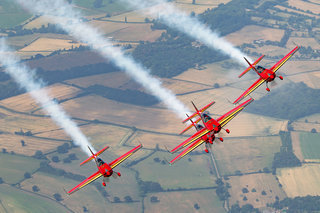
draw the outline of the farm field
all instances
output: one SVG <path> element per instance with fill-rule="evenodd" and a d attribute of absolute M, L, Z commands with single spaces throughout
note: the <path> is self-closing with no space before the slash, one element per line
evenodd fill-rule
<path fill-rule="evenodd" d="M 302 162 L 305 160 L 301 149 L 300 140 L 300 136 L 301 132 L 297 131 L 292 131 L 290 132 L 292 143 L 293 151 L 297 158 Z"/>
<path fill-rule="evenodd" d="M 69 211 L 60 204 L 52 200 L 43 197 L 19 190 L 13 187 L 2 184 L 0 187 L 1 204 L 0 209 L 6 212 L 14 212 L 25 213 L 29 212 L 38 213 L 46 212 L 50 213 L 63 212 Z"/>
<path fill-rule="evenodd" d="M 31 174 L 36 170 L 38 169 L 40 165 L 40 161 L 36 159 L 29 157 L 14 155 L 8 153 L 6 154 L 2 153 L 1 152 L 0 157 L 1 178 L 3 178 L 4 182 L 10 184 L 15 184 L 24 179 L 24 176 L 25 172 L 29 172 Z"/>
<path fill-rule="evenodd" d="M 158 151 L 152 155 L 138 164 L 131 167 L 139 172 L 139 177 L 144 181 L 150 181 L 157 182 L 161 185 L 163 189 L 177 189 L 182 188 L 186 189 L 199 188 L 203 188 L 216 186 L 215 179 L 215 175 L 211 174 L 212 169 L 210 156 L 202 153 L 199 155 L 190 154 L 178 161 L 173 165 L 169 166 L 165 159 L 170 160 L 176 155 L 171 155 L 166 152 L 160 152 Z M 200 179 L 202 181 L 194 181 Z M 160 162 L 156 162 L 157 159 Z"/>
<path fill-rule="evenodd" d="M 230 178 L 227 182 L 232 186 L 229 190 L 231 196 L 230 201 L 231 205 L 237 203 L 241 206 L 250 203 L 256 208 L 265 207 L 269 203 L 273 203 L 276 199 L 276 195 L 281 200 L 287 196 L 280 186 L 278 182 L 275 178 L 271 173 L 268 174 L 262 173 L 258 174 L 253 174 L 241 176 L 237 176 L 229 177 Z M 243 193 L 242 189 L 247 189 L 248 193 Z M 245 202 L 244 197 L 248 198 Z M 263 191 L 265 191 L 265 195 L 262 194 Z"/>
<path fill-rule="evenodd" d="M 154 212 L 158 213 L 162 212 L 175 213 L 203 212 L 222 213 L 226 212 L 223 207 L 223 204 L 216 195 L 215 190 L 194 190 L 190 191 L 181 191 L 153 193 L 149 194 L 145 199 L 144 204 L 145 202 L 145 212 L 148 213 Z M 151 202 L 150 200 L 153 195 L 158 198 L 159 202 Z M 193 206 L 196 204 L 201 208 L 197 210 Z"/>
<path fill-rule="evenodd" d="M 320 123 L 312 123 L 298 122 L 294 122 L 293 121 L 292 126 L 296 131 L 299 131 L 310 132 L 313 128 L 316 129 L 317 132 L 320 132 Z"/>
<path fill-rule="evenodd" d="M 274 155 L 277 152 L 279 152 L 281 144 L 280 136 L 270 136 L 268 137 L 262 137 L 226 138 L 224 142 L 220 144 L 214 144 L 212 148 L 212 152 L 213 152 L 218 165 L 218 168 L 222 176 L 227 175 L 235 174 L 237 170 L 243 173 L 252 172 L 257 172 L 262 169 L 266 167 L 271 171 L 271 167 Z"/>
<path fill-rule="evenodd" d="M 311 195 L 313 196 L 320 195 L 320 186 L 319 182 L 320 174 L 320 165 L 316 164 L 306 164 L 301 167 L 287 168 L 277 169 L 277 176 L 279 180 L 283 187 L 282 187 L 286 193 L 288 197 L 304 196 Z"/>
<path fill-rule="evenodd" d="M 0 28 L 6 28 L 15 27 L 15 26 L 20 24 L 30 18 L 31 18 L 32 15 L 27 12 L 20 7 L 16 5 L 16 4 L 9 0 L 2 0 L 0 6 Z"/>
<path fill-rule="evenodd" d="M 320 160 L 320 152 L 319 154 L 320 146 L 320 133 L 311 133 L 301 132 L 300 135 L 300 141 L 301 149 L 305 160 L 306 159 L 316 159 Z"/>
<path fill-rule="evenodd" d="M 295 7 L 306 11 L 308 10 L 316 14 L 319 14 L 320 12 L 320 5 L 313 4 L 308 2 L 304 2 L 303 0 L 288 0 L 288 4 L 293 7 Z"/>

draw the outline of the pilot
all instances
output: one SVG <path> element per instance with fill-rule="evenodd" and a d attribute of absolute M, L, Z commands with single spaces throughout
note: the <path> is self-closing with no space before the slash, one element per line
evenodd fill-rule
<path fill-rule="evenodd" d="M 257 70 L 260 74 L 261 73 L 263 72 L 265 68 L 261 67 L 262 66 L 257 66 Z"/>
<path fill-rule="evenodd" d="M 200 123 L 199 125 L 198 123 L 197 128 L 199 130 L 203 129 L 203 127 Z"/>
<path fill-rule="evenodd" d="M 205 123 L 209 121 L 211 119 L 207 114 L 203 114 L 204 121 Z"/>
<path fill-rule="evenodd" d="M 98 158 L 97 161 L 99 166 L 102 166 L 104 163 L 102 159 L 100 158 Z"/>

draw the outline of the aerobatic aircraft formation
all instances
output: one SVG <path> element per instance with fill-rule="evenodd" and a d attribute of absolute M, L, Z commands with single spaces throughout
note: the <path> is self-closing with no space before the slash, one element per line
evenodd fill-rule
<path fill-rule="evenodd" d="M 267 87 L 267 91 L 269 92 L 268 82 L 275 81 L 273 80 L 277 77 L 283 81 L 283 76 L 276 76 L 276 71 L 297 52 L 300 47 L 298 45 L 284 57 L 269 69 L 264 68 L 261 66 L 256 66 L 262 59 L 264 55 L 259 58 L 252 64 L 245 58 L 249 66 L 246 70 L 239 75 L 239 78 L 252 69 L 259 75 L 259 79 L 232 103 L 237 105 L 236 107 L 216 119 L 212 118 L 206 110 L 212 106 L 215 102 L 213 101 L 200 109 L 197 108 L 193 102 L 191 102 L 195 110 L 195 112 L 184 120 L 183 123 L 190 122 L 190 124 L 179 134 L 182 134 L 194 127 L 196 131 L 195 133 L 180 144 L 171 150 L 166 149 L 172 154 L 173 154 L 183 149 L 185 149 L 169 162 L 170 166 L 204 143 L 205 145 L 205 152 L 209 152 L 210 145 L 212 145 L 216 138 L 223 143 L 224 138 L 215 136 L 222 130 L 229 134 L 230 130 L 224 128 L 230 121 L 251 103 L 253 102 L 253 98 L 250 98 L 240 104 L 240 102 L 262 84 L 266 81 Z M 113 169 L 137 151 L 142 148 L 141 144 L 134 148 L 108 164 L 98 157 L 102 153 L 109 148 L 108 146 L 95 153 L 88 147 L 92 155 L 80 164 L 80 166 L 92 160 L 95 161 L 98 171 L 93 174 L 72 189 L 65 192 L 69 195 L 77 191 L 98 178 L 103 177 L 102 185 L 106 187 L 106 182 L 109 182 L 109 177 L 119 177 L 122 175 L 118 172 L 114 172 Z"/>

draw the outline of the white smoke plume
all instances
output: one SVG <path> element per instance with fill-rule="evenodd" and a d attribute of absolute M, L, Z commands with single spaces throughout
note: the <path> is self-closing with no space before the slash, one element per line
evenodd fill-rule
<path fill-rule="evenodd" d="M 248 65 L 243 58 L 244 57 L 248 58 L 250 62 L 251 61 L 247 55 L 243 53 L 232 44 L 214 32 L 208 27 L 204 24 L 199 21 L 196 17 L 192 17 L 183 11 L 175 7 L 173 3 L 169 3 L 163 0 L 121 0 L 122 1 L 136 8 L 140 9 L 153 17 L 158 19 L 165 24 L 174 29 L 180 31 L 201 42 L 210 48 L 218 50 L 224 54 L 229 56 L 243 66 L 247 67 Z M 148 10 L 145 9 L 148 8 Z"/>
<path fill-rule="evenodd" d="M 74 10 L 72 6 L 63 0 L 19 0 L 15 0 L 20 4 L 33 13 L 47 15 L 51 17 L 59 17 L 59 19 L 51 19 L 69 34 L 78 40 L 88 44 L 92 49 L 96 50 L 99 54 L 107 59 L 111 60 L 114 64 L 120 68 L 152 94 L 156 97 L 177 115 L 181 118 L 185 118 L 185 113 L 189 112 L 186 106 L 180 102 L 172 92 L 162 86 L 160 81 L 150 75 L 148 70 L 147 70 L 140 64 L 135 62 L 132 57 L 126 55 L 118 48 L 113 47 L 111 42 L 106 38 L 104 38 L 102 33 L 88 24 L 82 22 L 82 17 L 80 13 Z"/>
<path fill-rule="evenodd" d="M 45 86 L 42 80 L 37 80 L 34 71 L 29 68 L 25 65 L 21 63 L 19 58 L 13 53 L 6 43 L 5 39 L 0 39 L 0 62 L 3 67 L 8 74 L 18 83 L 20 87 L 25 89 L 43 108 L 51 117 L 55 122 L 58 125 L 63 128 L 66 133 L 72 138 L 74 144 L 79 146 L 83 151 L 89 155 L 91 154 L 87 147 L 88 145 L 93 148 L 87 139 L 76 125 L 59 105 L 51 98 L 47 92 L 43 87 Z"/>

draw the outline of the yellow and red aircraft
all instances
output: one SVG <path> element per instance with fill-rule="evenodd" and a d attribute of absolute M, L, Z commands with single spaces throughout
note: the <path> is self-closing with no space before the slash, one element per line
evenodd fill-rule
<path fill-rule="evenodd" d="M 284 80 L 283 79 L 282 75 L 276 76 L 275 72 L 290 58 L 297 52 L 300 47 L 298 46 L 297 46 L 283 58 L 274 65 L 269 69 L 267 69 L 261 66 L 256 66 L 262 59 L 265 56 L 263 55 L 259 58 L 252 64 L 245 58 L 244 59 L 248 62 L 249 66 L 246 70 L 239 75 L 239 79 L 240 78 L 250 70 L 252 69 L 259 75 L 259 79 L 254 82 L 245 92 L 234 101 L 234 104 L 238 103 L 265 82 L 266 82 L 266 89 L 269 93 L 270 90 L 267 83 L 273 81 L 278 76 L 280 80 Z"/>
<path fill-rule="evenodd" d="M 190 116 L 187 115 L 188 118 L 183 121 L 184 122 L 190 120 L 191 124 L 187 128 L 183 130 L 180 134 L 182 134 L 191 128 L 192 126 L 196 128 L 197 132 L 190 137 L 179 145 L 170 151 L 170 153 L 174 153 L 187 146 L 188 147 L 168 163 L 172 164 L 186 155 L 195 149 L 202 144 L 205 143 L 206 149 L 204 150 L 208 153 L 209 144 L 212 144 L 215 139 L 215 134 L 219 133 L 223 128 L 229 135 L 230 131 L 229 129 L 225 129 L 223 127 L 229 122 L 249 104 L 254 100 L 251 98 L 241 104 L 220 117 L 216 120 L 212 118 L 206 113 L 203 112 L 210 107 L 215 103 L 214 101 L 199 110 L 196 107 L 192 101 L 192 103 L 196 111 Z M 197 116 L 200 116 L 195 122 L 191 119 Z M 222 142 L 223 142 L 222 136 L 217 138 Z M 196 124 L 201 121 L 205 125 Z"/>
<path fill-rule="evenodd" d="M 113 161 L 110 163 L 105 163 L 101 158 L 97 157 L 102 153 L 109 148 L 108 146 L 104 148 L 98 152 L 94 154 L 90 148 L 91 147 L 88 147 L 90 151 L 93 154 L 79 165 L 82 165 L 94 159 L 95 160 L 98 171 L 96 172 L 69 191 L 66 193 L 69 194 L 69 195 L 77 191 L 90 183 L 103 176 L 103 186 L 106 186 L 105 179 L 107 179 L 107 182 L 110 176 L 116 177 L 120 177 L 122 175 L 118 172 L 114 173 L 113 169 L 121 163 L 128 158 L 142 147 L 142 145 L 141 144 L 126 153 Z"/>

